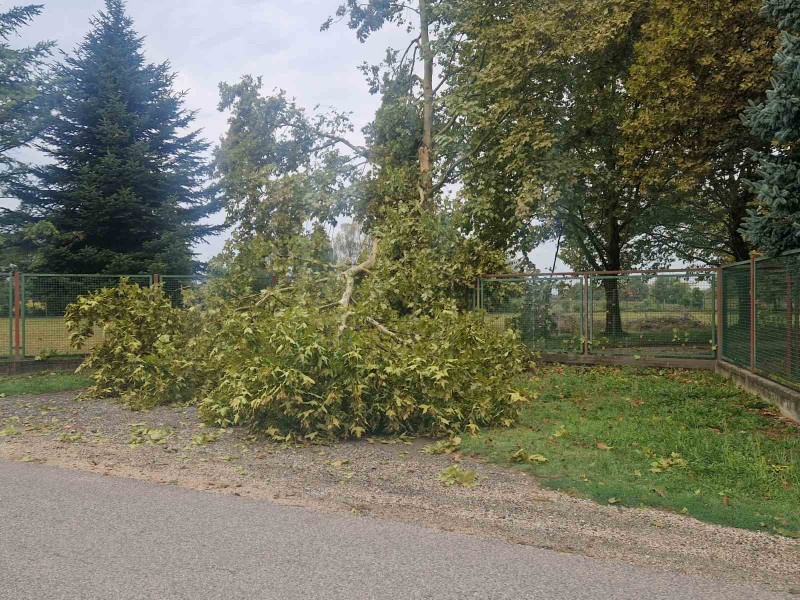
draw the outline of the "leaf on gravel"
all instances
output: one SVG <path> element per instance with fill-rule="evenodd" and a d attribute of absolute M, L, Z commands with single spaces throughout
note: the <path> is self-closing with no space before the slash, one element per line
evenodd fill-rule
<path fill-rule="evenodd" d="M 20 430 L 12 424 L 8 424 L 2 429 L 0 429 L 0 438 L 5 437 L 12 437 L 20 434 Z"/>
<path fill-rule="evenodd" d="M 217 438 L 217 434 L 213 432 L 206 433 L 201 433 L 193 435 L 191 439 L 191 444 L 198 446 L 203 446 L 209 443 L 215 442 Z"/>
<path fill-rule="evenodd" d="M 421 451 L 424 454 L 432 455 L 441 454 L 451 454 L 457 451 L 460 447 L 463 439 L 459 436 L 455 436 L 446 440 L 441 440 L 435 443 L 424 446 Z"/>
<path fill-rule="evenodd" d="M 622 500 L 615 497 L 612 497 L 608 499 L 608 503 L 612 505 L 617 504 Z"/>
<path fill-rule="evenodd" d="M 465 487 L 472 487 L 477 485 L 477 479 L 475 471 L 462 469 L 457 465 L 453 465 L 440 472 L 438 478 L 445 486 L 450 486 L 459 485 Z"/>

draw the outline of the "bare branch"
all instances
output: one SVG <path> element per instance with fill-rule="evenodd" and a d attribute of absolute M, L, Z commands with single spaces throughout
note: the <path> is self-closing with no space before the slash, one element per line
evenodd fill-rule
<path fill-rule="evenodd" d="M 362 273 L 366 273 L 373 269 L 377 261 L 377 257 L 379 245 L 379 241 L 376 237 L 373 241 L 371 252 L 366 261 L 347 270 L 343 275 L 346 282 L 345 290 L 339 303 L 342 310 L 339 329 L 339 336 L 347 327 L 347 322 L 352 313 L 350 307 L 355 287 L 356 276 Z"/>
<path fill-rule="evenodd" d="M 401 337 L 387 328 L 379 322 L 371 317 L 365 318 L 368 323 L 372 325 L 381 332 L 397 341 L 402 342 L 406 342 Z"/>

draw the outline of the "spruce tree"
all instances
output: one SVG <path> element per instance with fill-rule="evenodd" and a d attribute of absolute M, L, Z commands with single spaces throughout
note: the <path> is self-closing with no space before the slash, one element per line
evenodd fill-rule
<path fill-rule="evenodd" d="M 769 255 L 776 255 L 784 251 L 800 247 L 800 102 L 800 4 L 787 0 L 766 0 L 763 9 L 764 13 L 777 22 L 782 33 L 781 46 L 775 58 L 776 70 L 765 102 L 748 110 L 744 118 L 756 135 L 774 144 L 770 152 L 754 154 L 759 163 L 758 177 L 752 184 L 758 198 L 758 206 L 750 211 L 742 230 L 758 249 Z"/>
<path fill-rule="evenodd" d="M 212 230 L 199 221 L 216 208 L 205 186 L 206 165 L 202 156 L 208 145 L 190 128 L 196 114 L 184 108 L 184 94 L 174 91 L 174 76 L 169 63 L 147 64 L 143 51 L 143 39 L 134 31 L 132 21 L 125 13 L 125 0 L 106 0 L 106 9 L 91 21 L 92 29 L 75 51 L 56 67 L 55 115 L 43 138 L 42 149 L 52 158 L 54 163 L 33 169 L 34 184 L 16 190 L 22 202 L 20 211 L 7 216 L 28 241 L 33 239 L 38 245 L 31 269 L 59 273 L 189 273 L 195 268 L 191 245 Z"/>
<path fill-rule="evenodd" d="M 52 42 L 42 42 L 29 47 L 15 48 L 9 42 L 23 26 L 29 25 L 36 16 L 40 14 L 42 7 L 37 4 L 12 8 L 0 14 L 0 193 L 4 199 L 14 194 L 11 189 L 26 177 L 26 167 L 19 159 L 19 149 L 29 146 L 41 130 L 48 114 L 47 92 L 47 69 L 46 62 L 52 46 Z M 15 243 L 21 239 L 16 228 L 3 228 L 0 220 L 0 248 L 2 248 L 0 268 L 4 271 L 23 263 L 29 254 L 23 244 Z M 10 214 L 9 208 L 0 208 L 0 213 Z"/>
<path fill-rule="evenodd" d="M 44 62 L 49 55 L 52 43 L 42 42 L 34 46 L 20 49 L 12 48 L 9 43 L 10 38 L 17 33 L 19 28 L 29 24 L 41 11 L 42 7 L 37 4 L 13 8 L 0 14 L 0 191 L 5 193 L 9 182 L 17 177 L 22 167 L 10 152 L 27 145 L 36 135 L 46 113 L 46 105 L 43 101 L 43 93 L 46 82 Z"/>

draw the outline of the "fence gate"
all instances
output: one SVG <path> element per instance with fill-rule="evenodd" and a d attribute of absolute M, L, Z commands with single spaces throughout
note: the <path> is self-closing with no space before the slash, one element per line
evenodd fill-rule
<path fill-rule="evenodd" d="M 512 328 L 518 331 L 523 342 L 534 350 L 549 353 L 643 356 L 665 358 L 714 359 L 717 351 L 716 309 L 717 305 L 717 278 L 715 270 L 692 271 L 604 273 L 578 273 L 531 275 L 493 276 L 481 279 L 477 293 L 478 305 L 484 311 L 489 322 L 498 329 Z"/>

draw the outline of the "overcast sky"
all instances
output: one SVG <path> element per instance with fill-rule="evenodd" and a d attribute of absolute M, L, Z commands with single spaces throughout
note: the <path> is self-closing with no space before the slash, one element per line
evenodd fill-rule
<path fill-rule="evenodd" d="M 310 109 L 317 105 L 351 111 L 357 129 L 371 121 L 380 99 L 370 95 L 358 67 L 363 61 L 379 62 L 388 46 L 401 46 L 408 36 L 401 29 L 389 28 L 375 35 L 365 44 L 358 42 L 353 32 L 342 23 L 320 33 L 320 24 L 337 9 L 339 0 L 128 0 L 128 12 L 134 20 L 136 30 L 144 36 L 147 59 L 153 62 L 169 60 L 178 75 L 177 86 L 187 91 L 187 107 L 199 111 L 197 123 L 209 141 L 216 143 L 226 126 L 225 116 L 217 111 L 219 81 L 234 82 L 243 74 L 263 76 L 265 93 L 278 88 L 297 98 L 299 104 Z M 71 51 L 89 30 L 89 19 L 105 6 L 103 0 L 38 0 L 44 7 L 43 14 L 22 32 L 20 45 L 47 39 L 55 41 L 61 50 Z M 224 235 L 196 248 L 202 260 L 206 260 L 218 252 L 224 242 Z M 551 266 L 554 249 L 548 247 L 535 254 L 542 268 Z"/>

